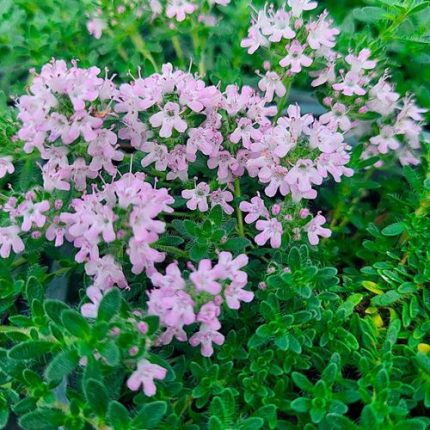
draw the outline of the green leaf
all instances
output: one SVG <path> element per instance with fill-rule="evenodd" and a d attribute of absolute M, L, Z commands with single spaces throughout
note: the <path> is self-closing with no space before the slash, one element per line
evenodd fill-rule
<path fill-rule="evenodd" d="M 9 410 L 5 404 L 4 406 L 0 407 L 0 429 L 2 429 L 6 427 L 8 423 L 9 417 Z"/>
<path fill-rule="evenodd" d="M 302 397 L 300 397 L 292 401 L 290 405 L 293 410 L 299 412 L 304 413 L 302 412 L 307 412 L 309 408 L 309 403 L 310 403 L 309 399 Z"/>
<path fill-rule="evenodd" d="M 201 245 L 197 244 L 194 244 L 190 250 L 189 254 L 191 259 L 194 261 L 199 261 L 202 259 L 207 257 L 208 251 L 208 245 L 206 244 Z"/>
<path fill-rule="evenodd" d="M 353 10 L 353 14 L 354 18 L 360 21 L 367 23 L 372 23 L 383 20 L 387 18 L 385 10 L 379 7 L 364 7 Z"/>
<path fill-rule="evenodd" d="M 93 379 L 89 379 L 85 386 L 85 396 L 89 405 L 95 414 L 101 417 L 103 417 L 106 413 L 107 408 L 109 400 L 106 390 L 103 384 Z"/>
<path fill-rule="evenodd" d="M 408 15 L 410 15 L 421 12 L 422 11 L 429 8 L 430 6 L 430 2 L 426 1 L 425 1 L 422 3 L 418 4 L 408 11 Z"/>
<path fill-rule="evenodd" d="M 262 418 L 258 417 L 253 417 L 246 419 L 240 426 L 240 430 L 257 430 L 261 429 L 264 424 L 264 420 Z"/>
<path fill-rule="evenodd" d="M 141 429 L 143 428 L 147 429 L 151 429 L 155 428 L 160 423 L 166 412 L 167 408 L 166 402 L 162 401 L 156 401 L 147 404 L 143 406 L 142 410 L 137 414 L 133 420 L 133 427 L 137 429 Z"/>
<path fill-rule="evenodd" d="M 251 245 L 251 243 L 249 239 L 241 237 L 236 237 L 228 240 L 223 246 L 224 249 L 228 251 L 236 252 L 237 253 L 242 252 L 246 249 L 245 248 Z"/>
<path fill-rule="evenodd" d="M 61 315 L 61 319 L 63 323 L 66 330 L 71 334 L 79 338 L 85 339 L 89 337 L 91 329 L 88 323 L 85 318 L 76 311 L 71 309 L 63 311 Z"/>
<path fill-rule="evenodd" d="M 103 356 L 109 366 L 117 366 L 119 363 L 121 355 L 120 351 L 117 345 L 113 341 L 109 341 L 105 343 L 99 348 L 99 353 Z"/>
<path fill-rule="evenodd" d="M 45 377 L 49 380 L 59 380 L 68 375 L 73 371 L 78 364 L 79 359 L 78 355 L 75 350 L 66 350 L 62 351 L 56 356 L 54 358 L 48 366 L 45 371 Z"/>
<path fill-rule="evenodd" d="M 290 251 L 288 257 L 288 265 L 289 267 L 292 271 L 300 269 L 301 265 L 301 258 L 299 249 L 297 247 L 293 247 Z"/>
<path fill-rule="evenodd" d="M 209 419 L 208 426 L 208 430 L 226 430 L 226 429 L 222 422 L 219 418 L 215 416 L 211 416 Z"/>
<path fill-rule="evenodd" d="M 45 341 L 41 340 L 29 340 L 16 345 L 9 351 L 9 357 L 18 360 L 24 360 L 37 358 L 42 355 L 51 351 L 54 345 L 52 342 Z"/>
<path fill-rule="evenodd" d="M 378 306 L 389 306 L 396 302 L 397 301 L 402 297 L 397 291 L 391 290 L 381 295 L 374 297 L 371 301 L 373 305 Z"/>
<path fill-rule="evenodd" d="M 39 280 L 34 276 L 30 276 L 27 280 L 25 290 L 28 303 L 32 303 L 33 300 L 36 299 L 40 301 L 43 301 L 45 290 L 43 286 Z"/>
<path fill-rule="evenodd" d="M 97 321 L 104 321 L 109 322 L 119 311 L 121 303 L 121 296 L 119 291 L 116 287 L 107 292 L 104 296 L 98 308 Z"/>
<path fill-rule="evenodd" d="M 293 372 L 291 375 L 292 378 L 297 387 L 306 392 L 312 392 L 314 387 L 313 386 L 313 385 L 308 378 L 304 375 L 298 372 Z"/>
<path fill-rule="evenodd" d="M 221 206 L 219 205 L 215 205 L 211 210 L 209 215 L 209 219 L 217 226 L 220 226 L 222 222 L 223 216 L 223 211 Z"/>
<path fill-rule="evenodd" d="M 116 401 L 112 401 L 109 403 L 107 415 L 108 421 L 114 430 L 128 430 L 131 421 L 128 410 L 120 403 Z"/>
<path fill-rule="evenodd" d="M 60 324 L 61 324 L 61 315 L 64 310 L 69 309 L 70 309 L 68 305 L 65 303 L 61 301 L 52 299 L 47 299 L 46 301 L 45 299 L 43 306 L 46 313 L 55 323 Z"/>
<path fill-rule="evenodd" d="M 20 418 L 19 423 L 20 427 L 25 430 L 57 430 L 64 424 L 65 416 L 61 410 L 57 409 L 40 408 L 24 415 Z"/>
<path fill-rule="evenodd" d="M 390 225 L 386 227 L 382 230 L 382 234 L 385 236 L 395 236 L 399 235 L 404 232 L 405 228 L 405 224 L 403 222 L 399 222 Z"/>

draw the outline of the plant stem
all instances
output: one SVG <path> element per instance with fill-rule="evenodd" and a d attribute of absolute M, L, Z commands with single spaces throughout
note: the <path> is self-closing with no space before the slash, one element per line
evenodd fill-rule
<path fill-rule="evenodd" d="M 239 234 L 241 237 L 245 237 L 244 228 L 243 218 L 242 213 L 239 207 L 240 202 L 239 201 L 241 197 L 241 191 L 240 182 L 239 178 L 236 178 L 234 182 L 234 194 L 237 201 L 236 202 L 236 213 L 237 217 Z"/>
<path fill-rule="evenodd" d="M 293 78 L 290 78 L 286 77 L 283 83 L 286 89 L 286 91 L 284 95 L 280 100 L 278 104 L 278 111 L 276 116 L 275 117 L 275 123 L 283 113 L 284 110 L 287 103 L 290 91 L 292 86 L 293 80 Z"/>
<path fill-rule="evenodd" d="M 198 33 L 198 29 L 194 29 L 191 33 L 194 49 L 194 51 L 198 53 L 199 57 L 199 61 L 198 66 L 199 74 L 202 76 L 206 74 L 205 63 L 204 50 L 201 46 L 200 39 Z"/>
<path fill-rule="evenodd" d="M 176 55 L 180 63 L 181 68 L 184 68 L 185 66 L 184 60 L 184 56 L 180 42 L 179 38 L 177 36 L 173 36 L 172 39 L 172 44 L 174 48 Z"/>
<path fill-rule="evenodd" d="M 154 249 L 155 249 L 169 253 L 176 255 L 176 256 L 184 258 L 188 258 L 188 253 L 177 248 L 173 246 L 165 245 L 160 245 L 155 243 L 151 245 Z"/>
<path fill-rule="evenodd" d="M 146 45 L 144 40 L 140 34 L 139 33 L 137 29 L 131 33 L 130 37 L 137 51 L 141 53 L 145 59 L 147 59 L 152 65 L 156 73 L 160 70 L 154 58 L 149 50 Z"/>

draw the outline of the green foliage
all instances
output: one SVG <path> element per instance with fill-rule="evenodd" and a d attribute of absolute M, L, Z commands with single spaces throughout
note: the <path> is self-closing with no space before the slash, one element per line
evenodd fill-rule
<path fill-rule="evenodd" d="M 244 236 L 235 217 L 226 217 L 219 206 L 190 220 L 187 213 L 172 222 L 167 218 L 168 230 L 154 247 L 172 257 L 198 261 L 224 251 L 255 257 L 247 268 L 255 301 L 242 307 L 239 318 L 233 311 L 223 321 L 224 344 L 212 358 L 205 358 L 187 344 L 176 342 L 164 349 L 150 348 L 158 331 L 158 318 L 151 316 L 141 317 L 149 327 L 145 336 L 138 332 L 136 311 L 142 311 L 146 298 L 146 280 L 138 275 L 132 279 L 130 292 L 114 289 L 103 296 L 97 319 L 88 322 L 78 311 L 84 275 L 66 248 L 54 249 L 35 239 L 28 239 L 25 254 L 0 261 L 0 428 L 6 428 L 17 420 L 21 429 L 180 430 L 333 430 L 416 430 L 430 428 L 430 189 L 429 150 L 424 144 L 423 166 L 401 169 L 388 163 L 375 174 L 374 159 L 360 161 L 360 146 L 355 147 L 352 163 L 358 174 L 322 191 L 317 205 L 329 211 L 333 236 L 316 250 L 297 243 L 279 251 L 255 248 L 251 237 Z M 129 32 L 118 32 L 97 42 L 85 29 L 86 0 L 45 1 L 3 0 L 0 5 L 0 140 L 4 155 L 13 155 L 16 148 L 10 143 L 17 128 L 13 112 L 4 110 L 8 101 L 3 94 L 21 93 L 27 81 L 29 67 L 39 67 L 53 56 L 69 59 L 79 58 L 82 66 L 97 64 L 123 76 L 141 64 L 150 68 L 139 46 L 132 20 L 123 23 Z M 319 3 L 321 8 L 328 6 L 345 34 L 339 43 L 345 48 L 370 47 L 385 57 L 402 92 L 416 91 L 419 103 L 430 108 L 429 2 L 424 0 L 353 0 L 340 2 L 333 0 Z M 217 26 L 202 36 L 192 68 L 204 63 L 209 81 L 253 82 L 257 59 L 246 55 L 239 45 L 249 21 L 248 0 L 236 0 Z M 124 384 L 136 362 L 134 351 L 169 370 L 167 378 L 158 384 L 155 399 L 128 390 Z M 166 29 L 155 35 L 142 33 L 156 61 L 187 65 L 193 51 L 185 28 L 177 30 L 184 58 L 177 57 L 172 46 L 172 30 Z M 39 180 L 31 153 L 19 161 L 12 185 L 21 191 Z M 51 293 L 69 285 L 69 293 L 64 302 Z M 191 176 L 208 169 L 202 162 Z"/>

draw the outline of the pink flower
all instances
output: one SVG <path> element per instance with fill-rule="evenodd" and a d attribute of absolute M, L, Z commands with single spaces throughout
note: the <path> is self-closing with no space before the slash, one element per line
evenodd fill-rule
<path fill-rule="evenodd" d="M 302 66 L 304 67 L 308 67 L 312 64 L 313 60 L 309 57 L 304 54 L 305 46 L 301 45 L 299 41 L 295 39 L 290 45 L 286 47 L 287 52 L 287 56 L 282 59 L 279 63 L 281 67 L 288 67 L 290 72 L 294 74 L 298 73 L 302 70 Z"/>
<path fill-rule="evenodd" d="M 190 274 L 190 279 L 193 284 L 198 291 L 205 291 L 213 295 L 218 295 L 221 291 L 221 285 L 217 282 L 218 276 L 216 270 L 212 269 L 212 265 L 211 261 L 207 259 L 202 259 L 199 264 L 198 269 Z"/>
<path fill-rule="evenodd" d="M 239 283 L 234 282 L 226 287 L 224 294 L 226 299 L 227 305 L 230 309 L 240 309 L 240 301 L 247 303 L 251 302 L 254 297 L 254 293 L 250 291 L 243 290 L 243 285 Z"/>
<path fill-rule="evenodd" d="M 394 150 L 398 149 L 400 146 L 400 144 L 396 137 L 396 132 L 394 127 L 388 125 L 381 128 L 379 135 L 374 137 L 370 138 L 370 144 L 377 146 L 378 150 L 381 154 L 387 154 L 389 149 Z"/>
<path fill-rule="evenodd" d="M 263 134 L 257 129 L 253 127 L 253 123 L 250 119 L 246 118 L 240 118 L 237 124 L 237 127 L 229 137 L 231 142 L 237 144 L 242 140 L 243 147 L 247 148 L 249 149 L 251 145 L 252 141 L 260 140 Z"/>
<path fill-rule="evenodd" d="M 161 300 L 164 311 L 160 317 L 160 318 L 164 325 L 175 327 L 180 327 L 191 324 L 195 321 L 194 306 L 195 304 L 189 294 L 181 290 L 170 291 L 161 289 L 161 293 L 167 292 Z"/>
<path fill-rule="evenodd" d="M 241 47 L 248 48 L 248 53 L 251 54 L 255 53 L 260 46 L 267 47 L 271 45 L 267 37 L 263 33 L 263 28 L 267 28 L 268 24 L 270 27 L 270 23 L 264 11 L 259 11 L 256 20 L 254 21 L 249 29 L 247 37 L 241 41 Z"/>
<path fill-rule="evenodd" d="M 310 23 L 307 27 L 308 33 L 307 41 L 310 47 L 315 50 L 319 49 L 323 47 L 329 48 L 333 48 L 336 44 L 335 37 L 340 34 L 339 30 L 331 27 L 332 20 L 327 20 L 328 12 L 326 11 L 321 14 L 318 20 Z"/>
<path fill-rule="evenodd" d="M 298 140 L 302 133 L 309 134 L 309 127 L 314 121 L 313 115 L 307 114 L 301 116 L 301 107 L 297 105 L 290 105 L 287 110 L 288 115 L 283 117 L 279 118 L 278 123 L 281 127 L 287 128 L 293 140 L 296 141 Z"/>
<path fill-rule="evenodd" d="M 190 2 L 186 0 L 169 0 L 166 9 L 166 15 L 169 19 L 175 17 L 178 22 L 183 22 L 187 14 L 191 14 L 196 10 L 196 6 Z"/>
<path fill-rule="evenodd" d="M 210 357 L 214 352 L 213 348 L 212 343 L 219 345 L 223 344 L 225 339 L 223 335 L 215 330 L 212 329 L 206 325 L 202 324 L 199 331 L 190 338 L 189 343 L 193 346 L 201 345 L 201 351 L 202 355 L 206 357 Z"/>
<path fill-rule="evenodd" d="M 165 258 L 165 254 L 151 247 L 147 242 L 143 241 L 138 241 L 134 237 L 129 240 L 129 245 L 126 252 L 129 255 L 130 261 L 132 264 L 132 273 L 137 275 L 141 273 L 145 270 L 148 275 L 149 275 L 155 271 L 154 263 L 158 263 L 163 262 Z"/>
<path fill-rule="evenodd" d="M 169 264 L 166 268 L 165 276 L 158 272 L 155 272 L 149 276 L 152 283 L 155 287 L 163 288 L 167 288 L 175 290 L 181 290 L 185 289 L 185 282 L 179 269 L 177 262 Z"/>
<path fill-rule="evenodd" d="M 239 207 L 242 212 L 246 212 L 248 213 L 244 219 L 247 224 L 255 223 L 260 217 L 267 218 L 269 217 L 269 212 L 265 206 L 264 202 L 258 194 L 257 196 L 253 197 L 250 202 L 244 202 L 246 201 L 241 202 Z"/>
<path fill-rule="evenodd" d="M 19 213 L 23 218 L 21 227 L 22 231 L 26 232 L 31 229 L 33 224 L 39 228 L 43 227 L 46 221 L 46 216 L 43 214 L 48 211 L 50 206 L 47 200 L 42 201 L 38 203 L 34 203 L 28 199 L 19 205 L 17 209 Z"/>
<path fill-rule="evenodd" d="M 351 53 L 345 57 L 345 61 L 351 66 L 351 70 L 356 73 L 360 73 L 363 70 L 370 70 L 376 67 L 377 62 L 369 59 L 371 55 L 371 51 L 368 49 L 364 49 L 360 51 L 359 56 L 355 56 Z"/>
<path fill-rule="evenodd" d="M 8 156 L 3 156 L 5 157 L 0 157 L 0 178 L 2 178 L 8 174 L 12 174 L 15 170 L 14 166 L 12 163 L 12 157 Z"/>
<path fill-rule="evenodd" d="M 288 194 L 290 190 L 290 186 L 287 179 L 288 171 L 285 167 L 278 165 L 274 165 L 270 167 L 264 167 L 260 170 L 259 174 L 259 178 L 262 183 L 268 183 L 265 189 L 265 194 L 269 197 L 274 197 L 278 191 L 284 196 Z"/>
<path fill-rule="evenodd" d="M 92 286 L 86 289 L 86 293 L 87 297 L 91 300 L 91 303 L 86 303 L 82 305 L 81 309 L 81 313 L 84 317 L 89 318 L 97 318 L 98 310 L 100 303 L 103 299 L 103 295 L 100 289 L 96 287 Z"/>
<path fill-rule="evenodd" d="M 101 38 L 103 30 L 107 27 L 107 23 L 102 19 L 98 17 L 95 17 L 88 21 L 87 22 L 86 26 L 88 31 L 94 38 L 99 39 Z"/>
<path fill-rule="evenodd" d="M 237 170 L 238 166 L 237 160 L 231 155 L 228 150 L 218 152 L 216 156 L 212 156 L 208 159 L 207 164 L 210 169 L 215 169 L 217 166 L 218 168 L 217 174 L 219 183 L 225 183 L 232 182 L 233 178 L 232 175 L 232 171 Z"/>
<path fill-rule="evenodd" d="M 173 129 L 177 130 L 178 132 L 183 133 L 187 128 L 187 123 L 179 116 L 180 108 L 178 104 L 171 102 L 167 102 L 163 109 L 159 112 L 152 115 L 149 119 L 150 123 L 152 127 L 161 127 L 159 134 L 163 138 L 171 137 Z"/>
<path fill-rule="evenodd" d="M 320 116 L 320 122 L 323 124 L 330 124 L 335 126 L 344 132 L 346 132 L 350 130 L 352 126 L 351 122 L 347 114 L 347 109 L 345 105 L 341 103 L 335 103 L 332 108 L 332 110 Z"/>
<path fill-rule="evenodd" d="M 151 396 L 155 395 L 156 391 L 156 387 L 153 380 L 162 380 L 166 377 L 167 371 L 166 369 L 158 365 L 151 363 L 145 359 L 141 359 L 138 364 L 137 370 L 133 372 L 131 376 L 128 378 L 127 383 L 128 388 L 133 391 L 137 391 L 142 384 L 143 390 L 146 396 Z"/>
<path fill-rule="evenodd" d="M 304 228 L 308 235 L 308 239 L 311 245 L 317 245 L 319 242 L 319 236 L 327 238 L 331 236 L 331 231 L 327 228 L 323 228 L 322 225 L 326 223 L 325 217 L 318 212 L 317 216 L 312 219 Z"/>
<path fill-rule="evenodd" d="M 391 83 L 387 82 L 387 77 L 385 74 L 378 82 L 377 84 L 370 89 L 369 94 L 369 100 L 367 106 L 370 111 L 376 112 L 384 116 L 390 115 L 395 109 L 398 101 L 400 97 L 400 95 L 394 91 L 394 87 Z"/>
<path fill-rule="evenodd" d="M 218 262 L 213 270 L 218 273 L 219 279 L 228 279 L 244 286 L 247 282 L 247 273 L 239 269 L 245 267 L 248 263 L 249 259 L 245 254 L 241 254 L 234 258 L 230 252 L 220 252 L 218 258 Z"/>
<path fill-rule="evenodd" d="M 211 207 L 213 207 L 217 205 L 220 205 L 223 210 L 226 214 L 231 215 L 234 211 L 233 207 L 227 203 L 233 201 L 233 196 L 231 192 L 219 189 L 210 193 L 209 198 L 209 199 L 211 203 Z"/>
<path fill-rule="evenodd" d="M 295 31 L 291 30 L 290 23 L 291 15 L 286 12 L 284 8 L 279 8 L 275 13 L 270 16 L 270 21 L 263 22 L 262 31 L 263 35 L 269 36 L 269 40 L 272 42 L 279 42 L 283 39 L 293 39 L 296 35 Z"/>
<path fill-rule="evenodd" d="M 353 170 L 344 166 L 349 162 L 350 158 L 346 152 L 342 151 L 327 153 L 322 153 L 318 158 L 316 163 L 318 171 L 322 177 L 327 177 L 329 172 L 331 174 L 336 182 L 340 182 L 343 175 L 350 177 L 353 175 Z"/>
<path fill-rule="evenodd" d="M 262 231 L 255 238 L 255 242 L 260 246 L 264 246 L 269 239 L 272 248 L 280 248 L 283 231 L 282 224 L 275 218 L 273 218 L 269 220 L 261 220 L 257 221 L 256 226 L 257 230 Z"/>
<path fill-rule="evenodd" d="M 140 149 L 148 154 L 141 160 L 142 167 L 146 167 L 155 162 L 155 167 L 157 170 L 164 171 L 166 170 L 168 163 L 168 150 L 166 146 L 162 144 L 158 144 L 154 142 L 147 142 L 142 145 Z"/>
<path fill-rule="evenodd" d="M 15 254 L 19 253 L 23 251 L 25 247 L 23 242 L 19 235 L 20 230 L 18 226 L 13 225 L 6 227 L 0 227 L 0 256 L 3 258 L 8 258 L 12 249 Z"/>
<path fill-rule="evenodd" d="M 319 4 L 315 1 L 307 0 L 288 0 L 288 5 L 291 7 L 293 16 L 296 17 L 302 16 L 301 15 L 303 11 L 307 11 L 315 9 L 318 5 Z"/>
<path fill-rule="evenodd" d="M 212 301 L 203 305 L 197 315 L 196 321 L 200 322 L 204 324 L 208 327 L 213 330 L 217 330 L 221 328 L 221 325 L 218 319 L 220 312 L 220 307 Z"/>
<path fill-rule="evenodd" d="M 309 73 L 311 77 L 317 78 L 311 82 L 312 87 L 317 87 L 322 85 L 326 83 L 334 83 L 336 80 L 335 62 L 333 61 L 327 65 L 327 67 L 321 70 L 313 72 L 313 71 Z"/>
<path fill-rule="evenodd" d="M 296 163 L 294 167 L 287 173 L 286 179 L 290 185 L 297 186 L 300 192 L 307 192 L 312 188 L 312 184 L 321 185 L 323 179 L 316 169 L 312 160 L 306 159 L 299 159 Z"/>
<path fill-rule="evenodd" d="M 269 102 L 273 100 L 275 93 L 277 97 L 282 97 L 286 94 L 286 89 L 279 75 L 275 72 L 267 71 L 265 76 L 262 77 L 259 82 L 258 85 L 261 91 L 265 92 L 265 99 Z"/>
<path fill-rule="evenodd" d="M 332 86 L 334 90 L 339 91 L 343 94 L 347 96 L 352 96 L 355 94 L 359 96 L 362 96 L 366 94 L 366 90 L 362 87 L 364 83 L 361 76 L 353 71 L 349 71 L 343 78 L 342 82 L 334 84 Z"/>
<path fill-rule="evenodd" d="M 128 288 L 128 284 L 121 267 L 114 259 L 113 255 L 107 255 L 96 260 L 90 261 L 85 264 L 85 270 L 87 274 L 93 277 L 94 287 L 104 291 L 111 289 L 115 284 L 120 288 Z"/>
<path fill-rule="evenodd" d="M 188 199 L 186 206 L 191 210 L 196 210 L 197 208 L 202 212 L 206 212 L 208 209 L 208 205 L 207 198 L 208 200 L 210 190 L 208 184 L 204 182 L 200 182 L 194 189 L 190 190 L 183 190 L 181 194 L 183 198 Z"/>

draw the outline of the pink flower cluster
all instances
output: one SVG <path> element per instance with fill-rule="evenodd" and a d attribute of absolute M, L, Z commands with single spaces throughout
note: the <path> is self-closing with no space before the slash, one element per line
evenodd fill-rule
<path fill-rule="evenodd" d="M 197 268 L 188 263 L 192 270 L 188 279 L 184 279 L 177 263 L 172 263 L 167 267 L 164 275 L 158 272 L 152 273 L 150 279 L 155 288 L 148 293 L 148 313 L 159 317 L 161 324 L 165 329 L 156 342 L 160 345 L 167 345 L 175 338 L 180 341 L 187 341 L 187 335 L 183 327 L 196 323 L 200 324 L 199 330 L 190 337 L 189 342 L 192 346 L 200 345 L 202 354 L 208 357 L 213 354 L 213 343 L 220 345 L 224 343 L 224 336 L 218 331 L 221 326 L 219 319 L 224 301 L 228 308 L 236 310 L 240 308 L 240 302 L 250 302 L 253 298 L 253 293 L 244 289 L 247 283 L 247 274 L 241 269 L 248 264 L 248 257 L 242 254 L 234 258 L 230 252 L 220 252 L 218 262 L 213 267 L 210 260 L 206 259 L 200 261 Z"/>
<path fill-rule="evenodd" d="M 231 0 L 128 0 L 124 0 L 122 4 L 98 1 L 90 13 L 87 23 L 87 30 L 95 39 L 100 39 L 103 32 L 109 27 L 113 28 L 118 26 L 123 21 L 126 14 L 132 14 L 134 18 L 140 21 L 151 21 L 157 18 L 162 20 L 164 24 L 172 28 L 177 23 L 183 22 L 188 16 L 196 14 L 198 22 L 202 23 L 208 26 L 214 26 L 217 21 L 216 15 L 211 12 L 211 8 L 215 5 L 222 6 L 227 6 Z"/>
<path fill-rule="evenodd" d="M 331 231 L 323 226 L 327 220 L 319 213 L 309 221 L 310 212 L 306 209 L 301 209 L 295 218 L 290 212 L 288 204 L 277 203 L 272 206 L 271 211 L 268 210 L 263 199 L 262 199 L 259 193 L 248 202 L 244 201 L 240 203 L 240 210 L 247 214 L 244 221 L 248 224 L 256 223 L 255 227 L 259 232 L 254 239 L 258 246 L 264 246 L 268 241 L 272 248 L 281 248 L 283 233 L 287 230 L 291 232 L 294 240 L 300 240 L 302 231 L 306 233 L 308 240 L 311 245 L 318 245 L 321 236 L 327 238 L 331 236 Z"/>
<path fill-rule="evenodd" d="M 329 95 L 323 100 L 330 111 L 319 119 L 322 124 L 337 125 L 344 133 L 353 129 L 354 135 L 367 138 L 363 158 L 395 151 L 402 165 L 420 163 L 416 152 L 420 147 L 419 139 L 422 131 L 423 110 L 416 107 L 410 95 L 402 100 L 389 81 L 387 73 L 381 75 L 377 70 L 377 62 L 372 57 L 371 51 L 365 47 L 357 55 L 350 51 L 346 56 L 335 50 L 336 43 L 335 38 L 340 32 L 332 26 L 332 22 L 325 11 L 315 19 L 311 17 L 304 17 L 304 12 L 311 11 L 317 7 L 317 2 L 308 0 L 289 0 L 287 4 L 276 10 L 272 4 L 259 11 L 251 24 L 247 38 L 242 41 L 242 46 L 251 54 L 261 47 L 271 51 L 271 56 L 282 57 L 278 64 L 265 65 L 266 73 L 259 82 L 260 89 L 266 93 L 267 100 L 271 101 L 275 95 L 282 98 L 285 93 L 285 84 L 304 69 L 314 66 L 308 73 L 313 77 L 312 86 L 317 87 L 326 84 Z M 379 127 L 379 134 L 372 136 L 372 123 Z M 377 119 L 365 117 L 370 112 L 381 115 Z"/>
<path fill-rule="evenodd" d="M 336 45 L 335 39 L 340 31 L 332 27 L 332 20 L 329 19 L 326 11 L 319 15 L 317 19 L 304 19 L 303 13 L 317 8 L 317 2 L 305 0 L 288 0 L 288 8 L 285 4 L 277 10 L 272 4 L 257 12 L 257 16 L 253 19 L 246 38 L 242 41 L 241 46 L 248 49 L 248 53 L 253 54 L 261 47 L 276 51 L 282 57 L 278 64 L 285 70 L 288 76 L 292 76 L 301 72 L 304 68 L 308 68 L 316 61 L 325 63 L 334 59 L 336 55 L 332 48 Z"/>
<path fill-rule="evenodd" d="M 25 142 L 24 151 L 31 152 L 35 147 L 39 150 L 44 161 L 42 168 L 45 190 L 69 190 L 72 183 L 79 192 L 85 189 L 88 180 L 104 174 L 114 177 L 117 173 L 117 165 L 125 156 L 118 143 L 144 155 L 142 162 L 143 167 L 154 165 L 158 171 L 168 170 L 167 180 L 187 180 L 189 163 L 195 161 L 198 151 L 208 157 L 208 168 L 217 169 L 219 183 L 229 183 L 236 177 L 243 175 L 249 151 L 237 145 L 241 141 L 246 148 L 252 138 L 257 138 L 262 134 L 254 125 L 262 126 L 270 123 L 269 117 L 276 114 L 276 108 L 267 106 L 265 100 L 249 87 L 228 86 L 224 94 L 216 86 L 206 86 L 203 81 L 188 73 L 173 70 L 172 65 L 165 65 L 161 74 L 154 74 L 146 78 L 138 78 L 117 88 L 110 79 L 98 77 L 100 71 L 95 67 L 80 70 L 75 63 L 69 70 L 63 61 L 55 61 L 43 67 L 41 73 L 35 76 L 30 87 L 31 94 L 21 97 L 18 102 L 19 118 L 23 124 L 17 136 Z M 233 123 L 237 127 L 231 135 L 226 135 L 226 130 Z M 228 151 L 224 144 L 236 145 L 234 151 Z"/>
<path fill-rule="evenodd" d="M 422 132 L 422 123 L 425 118 L 421 115 L 426 111 L 416 106 L 411 96 L 402 97 L 396 92 L 393 84 L 389 82 L 389 77 L 386 72 L 382 77 L 374 70 L 377 65 L 376 61 L 370 59 L 372 53 L 367 49 L 362 49 L 356 57 L 351 53 L 343 59 L 349 68 L 338 76 L 334 74 L 328 82 L 334 92 L 331 96 L 326 99 L 327 105 L 333 109 L 337 105 L 344 103 L 350 105 L 349 114 L 354 115 L 357 119 L 354 123 L 354 134 L 369 138 L 369 142 L 363 155 L 363 159 L 379 154 L 386 154 L 390 151 L 395 151 L 402 165 L 419 164 L 419 157 L 417 153 L 420 148 L 420 136 Z M 369 112 L 380 115 L 376 120 L 366 120 L 365 115 Z M 368 131 L 372 121 L 377 127 L 380 133 L 375 135 L 373 130 Z"/>
<path fill-rule="evenodd" d="M 229 191 L 218 189 L 211 192 L 208 184 L 204 182 L 201 182 L 196 185 L 194 189 L 182 191 L 182 197 L 188 200 L 186 206 L 191 210 L 196 210 L 197 208 L 201 212 L 205 212 L 209 210 L 208 199 L 212 207 L 220 205 L 223 210 L 226 214 L 231 215 L 234 211 L 233 207 L 229 204 L 233 199 L 233 194 Z"/>
<path fill-rule="evenodd" d="M 349 146 L 345 143 L 343 132 L 339 122 L 327 116 L 318 120 L 309 114 L 301 115 L 300 107 L 292 105 L 287 109 L 287 115 L 279 118 L 275 124 L 265 126 L 259 139 L 248 143 L 247 148 L 250 153 L 246 166 L 250 177 L 256 177 L 265 185 L 266 196 L 273 197 L 278 193 L 284 196 L 290 194 L 295 202 L 303 198 L 308 199 L 314 199 L 317 193 L 313 186 L 321 185 L 324 179 L 331 175 L 336 182 L 340 182 L 342 176 L 351 176 L 354 172 L 346 166 L 349 161 Z"/>

